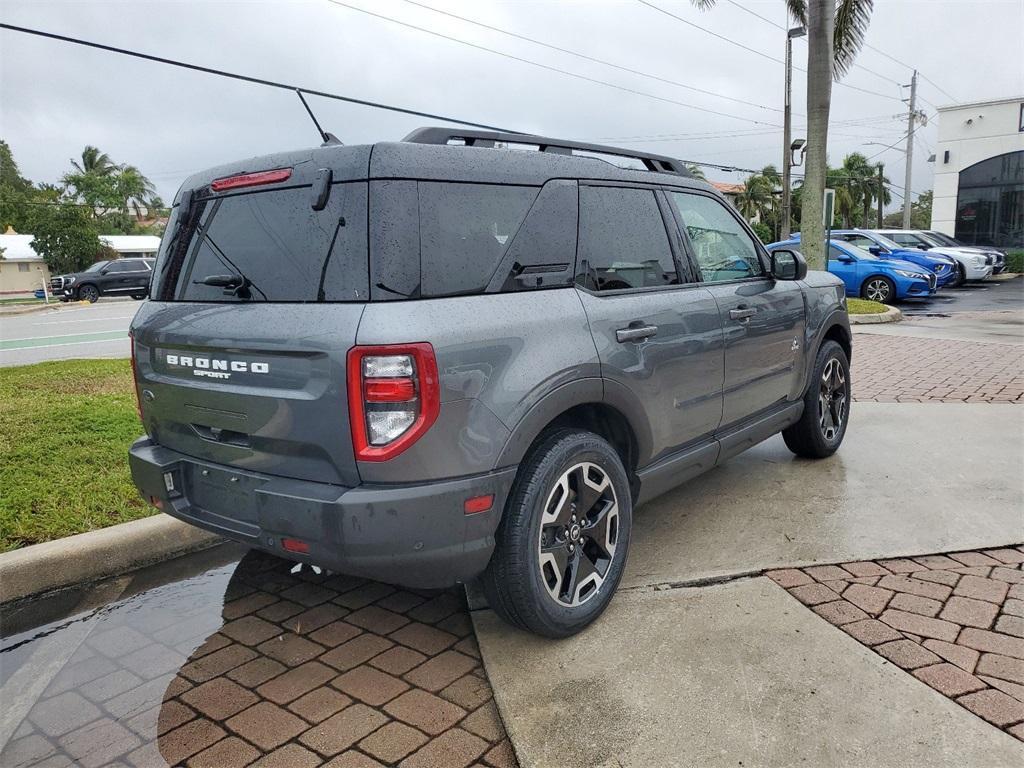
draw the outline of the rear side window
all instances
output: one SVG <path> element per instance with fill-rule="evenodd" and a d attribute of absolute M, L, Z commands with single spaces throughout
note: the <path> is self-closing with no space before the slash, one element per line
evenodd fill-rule
<path fill-rule="evenodd" d="M 189 214 L 179 228 L 177 215 L 169 223 L 156 272 L 155 297 L 160 300 L 210 302 L 256 301 L 279 302 L 351 301 L 367 300 L 366 182 L 333 184 L 327 205 L 322 211 L 313 211 L 310 186 L 220 196 L 194 197 Z"/>
<path fill-rule="evenodd" d="M 576 280 L 588 289 L 600 291 L 673 285 L 680 283 L 663 218 L 652 190 L 581 185 L 579 194 L 580 206 L 579 260 L 580 274 Z"/>
<path fill-rule="evenodd" d="M 418 182 L 421 276 L 421 294 L 425 297 L 483 292 L 497 269 L 538 193 L 538 189 L 533 187 L 450 183 Z"/>

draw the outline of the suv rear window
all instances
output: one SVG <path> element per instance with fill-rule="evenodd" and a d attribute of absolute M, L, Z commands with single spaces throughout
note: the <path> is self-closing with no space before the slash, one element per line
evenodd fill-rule
<path fill-rule="evenodd" d="M 366 213 L 366 182 L 334 184 L 325 209 L 313 211 L 310 186 L 193 198 L 191 210 L 178 231 L 178 216 L 173 216 L 162 244 L 153 294 L 156 300 L 210 302 L 262 301 L 276 302 L 355 301 L 368 299 Z M 246 289 L 238 290 L 232 285 L 207 285 L 227 277 L 247 279 Z"/>

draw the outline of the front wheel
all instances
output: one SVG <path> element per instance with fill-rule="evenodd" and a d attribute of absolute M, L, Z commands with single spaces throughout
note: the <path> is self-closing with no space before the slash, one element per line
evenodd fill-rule
<path fill-rule="evenodd" d="M 543 636 L 558 638 L 575 634 L 596 619 L 609 604 L 623 573 L 631 531 L 632 500 L 626 471 L 617 452 L 601 437 L 585 431 L 561 429 L 545 435 L 521 466 L 496 535 L 496 549 L 481 581 L 492 608 L 510 623 Z"/>
<path fill-rule="evenodd" d="M 862 298 L 886 304 L 892 304 L 896 298 L 896 290 L 894 285 L 887 277 L 876 276 L 867 280 L 862 288 Z"/>
<path fill-rule="evenodd" d="M 807 458 L 824 458 L 833 454 L 840 446 L 849 422 L 850 402 L 850 375 L 848 358 L 842 347 L 834 341 L 827 340 L 822 345 L 817 354 L 810 384 L 804 396 L 804 410 L 800 420 L 781 432 L 787 447 L 796 455 Z"/>
<path fill-rule="evenodd" d="M 83 285 L 79 290 L 79 299 L 87 301 L 90 303 L 95 303 L 98 299 L 100 294 L 97 288 L 92 285 Z"/>

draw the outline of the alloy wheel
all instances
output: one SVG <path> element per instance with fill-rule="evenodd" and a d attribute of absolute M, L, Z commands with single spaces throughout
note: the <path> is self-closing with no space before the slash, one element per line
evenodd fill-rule
<path fill-rule="evenodd" d="M 95 287 L 87 285 L 82 287 L 80 291 L 80 297 L 88 302 L 93 303 L 98 299 L 99 295 L 98 291 Z"/>
<path fill-rule="evenodd" d="M 889 284 L 884 280 L 879 279 L 869 281 L 866 287 L 867 299 L 883 303 L 888 299 L 890 292 Z"/>
<path fill-rule="evenodd" d="M 537 552 L 541 578 L 550 596 L 560 605 L 570 607 L 582 605 L 596 595 L 609 572 L 615 555 L 618 536 L 618 501 L 610 475 L 593 462 L 581 462 L 564 471 L 555 484 L 544 505 L 539 534 Z"/>
<path fill-rule="evenodd" d="M 833 357 L 829 359 L 824 368 L 821 379 L 819 393 L 819 423 L 824 439 L 830 442 L 834 440 L 839 433 L 846 417 L 847 401 L 848 395 L 845 375 L 839 360 Z"/>

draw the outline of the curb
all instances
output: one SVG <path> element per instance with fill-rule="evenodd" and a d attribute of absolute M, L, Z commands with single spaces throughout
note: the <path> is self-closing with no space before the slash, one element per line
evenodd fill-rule
<path fill-rule="evenodd" d="M 1008 281 L 1015 279 L 1023 273 L 1007 272 L 1002 272 L 1004 273 L 989 276 L 985 282 L 991 281 L 996 282 Z"/>
<path fill-rule="evenodd" d="M 898 322 L 903 319 L 902 311 L 895 307 L 888 307 L 885 312 L 873 314 L 849 315 L 849 321 L 851 325 L 860 324 L 874 324 Z"/>
<path fill-rule="evenodd" d="M 45 311 L 58 311 L 61 307 L 56 303 L 52 303 L 48 305 L 46 304 L 37 305 L 33 304 L 29 305 L 12 305 L 0 309 L 0 317 L 5 316 L 15 316 Z"/>
<path fill-rule="evenodd" d="M 117 575 L 160 561 L 212 546 L 222 541 L 220 537 L 161 513 L 153 516 L 0 554 L 0 604 Z"/>

